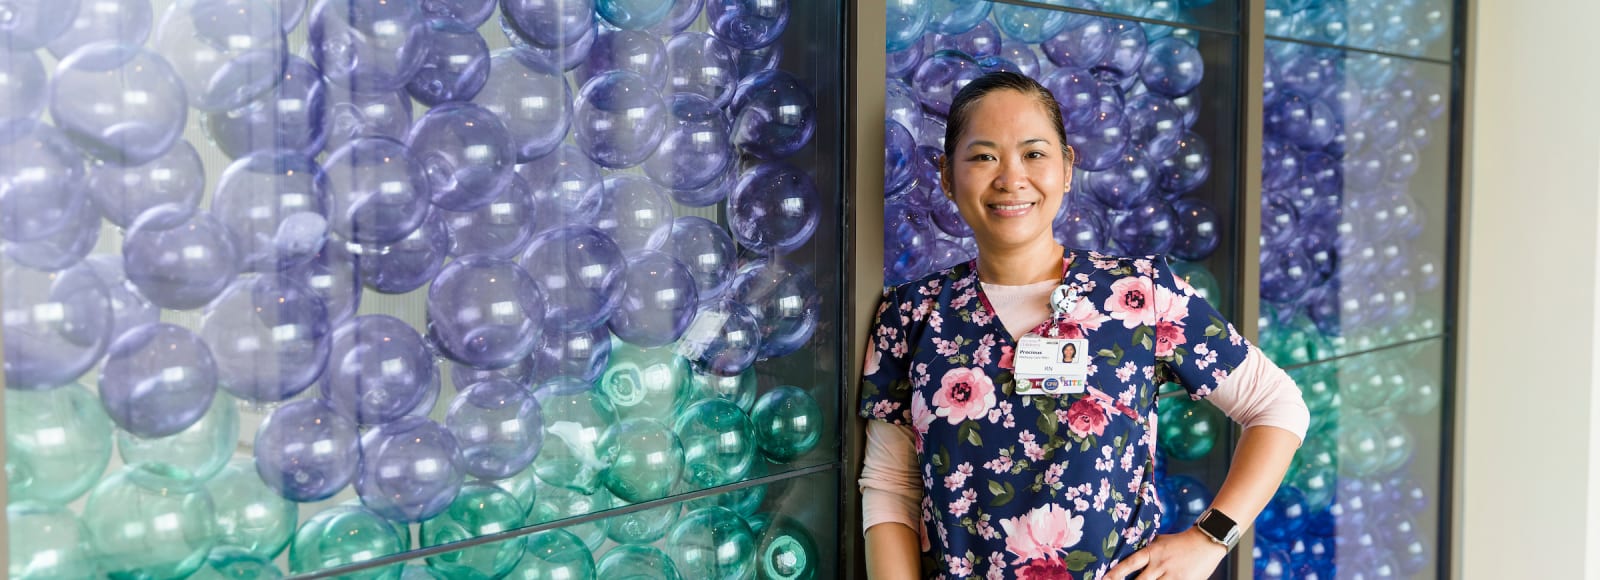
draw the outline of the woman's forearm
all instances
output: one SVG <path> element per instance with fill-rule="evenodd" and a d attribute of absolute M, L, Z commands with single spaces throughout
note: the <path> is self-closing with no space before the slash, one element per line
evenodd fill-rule
<path fill-rule="evenodd" d="M 1245 429 L 1238 444 L 1228 473 L 1211 506 L 1238 522 L 1242 530 L 1248 528 L 1276 492 L 1301 442 L 1295 434 L 1281 428 L 1268 426 L 1258 426 Z"/>
<path fill-rule="evenodd" d="M 868 577 L 874 580 L 914 580 L 920 578 L 920 540 L 918 532 L 901 523 L 882 523 L 871 527 L 866 532 L 866 550 Z"/>

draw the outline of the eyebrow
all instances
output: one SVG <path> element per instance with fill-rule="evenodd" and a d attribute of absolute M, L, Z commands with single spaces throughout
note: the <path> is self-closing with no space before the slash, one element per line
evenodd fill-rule
<path fill-rule="evenodd" d="M 977 147 L 984 147 L 997 148 L 998 146 L 993 142 L 985 140 L 980 140 L 969 143 L 966 148 L 971 149 Z M 1050 144 L 1049 139 L 1035 137 L 1019 142 L 1018 146 L 1025 146 L 1036 143 Z"/>

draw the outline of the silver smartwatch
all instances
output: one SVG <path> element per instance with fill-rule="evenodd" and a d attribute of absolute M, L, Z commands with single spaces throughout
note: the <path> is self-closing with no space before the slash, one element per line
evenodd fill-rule
<path fill-rule="evenodd" d="M 1224 546 L 1231 551 L 1237 544 L 1242 535 L 1242 531 L 1237 523 L 1232 519 L 1218 510 L 1212 508 L 1207 510 L 1196 519 L 1194 526 L 1214 542 Z"/>

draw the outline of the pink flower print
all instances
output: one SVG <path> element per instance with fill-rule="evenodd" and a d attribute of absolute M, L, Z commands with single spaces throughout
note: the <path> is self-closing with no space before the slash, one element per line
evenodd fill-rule
<path fill-rule="evenodd" d="M 1125 503 L 1119 502 L 1115 504 L 1113 511 L 1113 516 L 1114 520 L 1127 521 L 1131 514 L 1131 508 Z"/>
<path fill-rule="evenodd" d="M 1216 363 L 1218 354 L 1214 351 L 1210 351 L 1193 359 L 1195 367 L 1200 370 L 1204 370 L 1211 365 Z M 1196 354 L 1200 354 L 1199 349 L 1204 347 L 1204 343 L 1196 345 Z"/>
<path fill-rule="evenodd" d="M 1155 274 L 1155 269 L 1151 260 L 1146 258 L 1135 259 L 1134 266 L 1137 272 L 1144 276 L 1149 276 L 1153 277 Z"/>
<path fill-rule="evenodd" d="M 1103 435 L 1109 419 L 1103 406 L 1092 398 L 1081 398 L 1070 406 L 1067 412 L 1067 421 L 1070 431 L 1079 437 L 1084 437 L 1092 433 L 1097 436 Z"/>
<path fill-rule="evenodd" d="M 1129 527 L 1122 530 L 1122 535 L 1125 542 L 1129 544 L 1137 544 L 1143 535 L 1144 531 L 1142 528 L 1136 527 Z"/>
<path fill-rule="evenodd" d="M 966 577 L 972 575 L 972 569 L 971 562 L 967 561 L 964 557 L 951 556 L 947 555 L 946 557 L 950 573 L 958 577 Z"/>
<path fill-rule="evenodd" d="M 1195 345 L 1192 352 L 1197 355 L 1205 356 L 1210 350 L 1206 343 L 1200 343 Z"/>
<path fill-rule="evenodd" d="M 945 479 L 945 484 L 948 489 L 953 491 L 963 486 L 965 482 L 973 473 L 973 467 L 970 462 L 964 462 Z"/>
<path fill-rule="evenodd" d="M 1155 307 L 1159 320 L 1180 324 L 1184 324 L 1189 314 L 1188 307 L 1189 297 L 1172 291 L 1165 287 L 1158 286 L 1154 289 Z"/>
<path fill-rule="evenodd" d="M 987 366 L 991 361 L 991 357 L 992 347 L 981 347 L 973 353 L 973 364 L 979 366 Z"/>
<path fill-rule="evenodd" d="M 1197 294 L 1197 290 L 1195 288 L 1186 277 L 1174 275 L 1174 285 L 1186 296 L 1193 296 Z"/>
<path fill-rule="evenodd" d="M 1013 467 L 1014 463 L 1009 455 L 1002 455 L 984 464 L 984 467 L 998 474 L 1002 474 L 1008 471 Z"/>
<path fill-rule="evenodd" d="M 941 279 L 932 279 L 923 288 L 919 289 L 919 294 L 926 296 L 934 296 L 939 294 L 941 286 Z"/>
<path fill-rule="evenodd" d="M 1122 366 L 1117 369 L 1116 374 L 1120 381 L 1125 383 L 1130 381 L 1133 374 L 1137 369 L 1136 364 L 1131 360 L 1125 362 Z"/>
<path fill-rule="evenodd" d="M 1074 498 L 1074 509 L 1080 512 L 1084 512 L 1089 510 L 1089 504 L 1084 498 L 1078 497 L 1080 498 Z"/>
<path fill-rule="evenodd" d="M 969 511 L 971 506 L 977 499 L 975 490 L 968 489 L 963 491 L 961 496 L 949 504 L 948 509 L 951 516 L 958 517 L 964 515 Z"/>
<path fill-rule="evenodd" d="M 1130 493 L 1138 493 L 1142 483 L 1144 470 L 1144 466 L 1141 465 L 1134 469 L 1126 491 Z"/>
<path fill-rule="evenodd" d="M 898 409 L 900 403 L 886 400 L 881 400 L 874 404 L 872 411 L 872 415 L 876 418 L 881 419 L 886 419 Z"/>
<path fill-rule="evenodd" d="M 1052 487 L 1059 487 L 1060 479 L 1064 472 L 1065 467 L 1063 463 L 1053 463 L 1046 471 L 1043 482 L 1052 485 Z"/>
<path fill-rule="evenodd" d="M 931 311 L 928 316 L 927 323 L 930 329 L 934 332 L 941 332 L 943 318 L 941 313 L 939 310 Z"/>
<path fill-rule="evenodd" d="M 931 298 L 922 300 L 912 314 L 913 320 L 922 321 L 930 312 L 935 312 L 937 307 L 935 301 Z"/>
<path fill-rule="evenodd" d="M 998 531 L 994 528 L 990 522 L 990 514 L 983 514 L 976 523 L 977 534 L 982 538 L 989 540 L 995 539 L 999 537 Z"/>
<path fill-rule="evenodd" d="M 911 404 L 911 415 L 913 431 L 915 436 L 916 449 L 920 454 L 923 450 L 923 443 L 932 423 L 936 418 L 923 398 L 919 394 L 913 393 Z"/>
<path fill-rule="evenodd" d="M 951 300 L 951 307 L 956 310 L 964 309 L 976 296 L 976 291 L 969 289 Z"/>
<path fill-rule="evenodd" d="M 1229 370 L 1218 368 L 1213 370 L 1212 376 L 1214 380 L 1215 384 L 1222 384 L 1229 377 Z"/>
<path fill-rule="evenodd" d="M 947 419 L 950 424 L 955 425 L 965 420 L 979 420 L 996 404 L 995 388 L 991 379 L 976 368 L 956 368 L 945 374 L 941 380 L 941 386 L 931 399 L 936 411 L 936 415 Z"/>
<path fill-rule="evenodd" d="M 870 344 L 864 365 L 863 372 L 863 376 L 871 376 L 875 374 L 879 371 L 882 354 L 882 351 L 875 346 Z"/>
<path fill-rule="evenodd" d="M 1133 329 L 1143 325 L 1153 325 L 1156 321 L 1156 313 L 1153 292 L 1153 285 L 1150 277 L 1124 277 L 1113 283 L 1111 288 L 1112 296 L 1107 299 L 1104 306 L 1111 318 L 1122 321 L 1126 328 Z"/>
<path fill-rule="evenodd" d="M 1085 333 L 1098 330 L 1103 323 L 1111 319 L 1097 309 L 1090 300 L 1078 300 L 1073 305 L 1071 309 L 1064 314 L 1064 319 L 1059 326 L 1062 331 L 1061 336 L 1065 338 L 1085 338 Z"/>
<path fill-rule="evenodd" d="M 972 314 L 973 323 L 980 326 L 987 325 L 992 321 L 993 316 L 987 308 L 976 309 Z"/>
<path fill-rule="evenodd" d="M 931 339 L 936 348 L 936 352 L 941 356 L 954 356 L 960 352 L 960 346 L 957 340 L 946 340 L 936 337 Z"/>
<path fill-rule="evenodd" d="M 1013 369 L 1013 360 L 1014 356 L 1012 346 L 1003 346 L 1001 350 L 1001 355 L 999 361 L 998 366 L 1003 369 L 1009 370 Z"/>
<path fill-rule="evenodd" d="M 1007 551 L 1014 556 L 1013 564 L 1029 560 L 1054 557 L 1081 541 L 1085 519 L 1053 503 L 1033 509 L 1021 516 L 1001 520 L 1000 525 L 1005 532 Z"/>
<path fill-rule="evenodd" d="M 1058 558 L 1051 558 L 1031 561 L 1016 570 L 1016 577 L 1020 580 L 1070 580 L 1074 578 L 1072 573 L 1063 560 Z"/>
<path fill-rule="evenodd" d="M 1154 355 L 1159 358 L 1168 358 L 1173 356 L 1175 348 L 1186 343 L 1186 337 L 1182 328 L 1171 322 L 1159 322 L 1156 326 Z"/>
<path fill-rule="evenodd" d="M 989 556 L 988 561 L 990 568 L 988 574 L 988 578 L 992 579 L 1005 577 L 1004 572 L 1006 568 L 1006 564 L 1003 553 L 996 551 Z M 987 522 L 981 522 L 982 529 L 988 528 Z M 994 533 L 994 538 L 998 538 L 998 533 Z"/>

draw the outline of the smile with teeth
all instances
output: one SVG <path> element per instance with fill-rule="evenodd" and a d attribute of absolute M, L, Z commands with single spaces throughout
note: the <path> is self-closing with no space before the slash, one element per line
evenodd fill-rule
<path fill-rule="evenodd" d="M 1029 203 L 1005 204 L 989 204 L 988 207 L 998 210 L 1005 211 L 1011 211 L 1025 209 L 1035 205 L 1034 201 Z"/>

